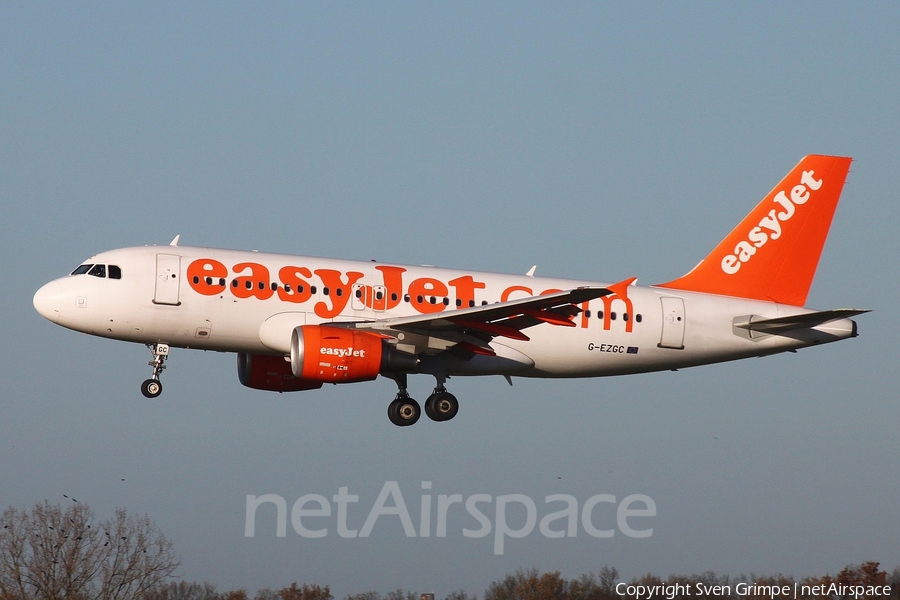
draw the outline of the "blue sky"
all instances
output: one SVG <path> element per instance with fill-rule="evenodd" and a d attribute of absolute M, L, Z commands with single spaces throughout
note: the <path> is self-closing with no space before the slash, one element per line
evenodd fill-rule
<path fill-rule="evenodd" d="M 0 507 L 75 497 L 107 515 L 118 505 L 150 516 L 176 544 L 185 578 L 250 589 L 301 582 L 329 584 L 338 596 L 370 589 L 482 593 L 488 583 L 519 567 L 560 570 L 566 578 L 613 565 L 624 576 L 699 572 L 816 575 L 866 560 L 900 566 L 896 430 L 900 419 L 897 327 L 900 123 L 900 8 L 893 3 L 712 4 L 492 3 L 488 4 L 3 3 L 0 9 L 0 242 L 4 256 L 3 349 L 0 371 Z M 653 375 L 573 381 L 457 379 L 450 382 L 463 407 L 454 422 L 397 429 L 385 418 L 394 383 L 384 380 L 293 395 L 262 394 L 239 386 L 232 355 L 174 350 L 163 397 L 148 402 L 137 389 L 149 372 L 145 348 L 78 335 L 47 323 L 30 306 L 34 290 L 97 252 L 118 247 L 167 243 L 177 234 L 188 244 L 522 273 L 537 263 L 539 274 L 612 282 L 636 275 L 645 284 L 670 280 L 692 268 L 802 156 L 813 152 L 855 158 L 808 301 L 813 308 L 866 307 L 858 339 L 787 355 Z M 332 497 L 343 486 L 361 499 L 350 519 L 359 528 L 386 481 L 397 481 L 416 522 L 422 481 L 431 481 L 431 494 L 526 494 L 545 515 L 544 496 L 649 495 L 658 507 L 651 538 L 546 538 L 536 531 L 493 554 L 493 538 L 465 538 L 460 531 L 475 521 L 451 521 L 447 538 L 406 538 L 398 518 L 384 517 L 366 539 L 275 537 L 273 519 L 259 521 L 256 538 L 244 538 L 246 495 L 279 494 L 290 503 L 306 493 Z M 412 393 L 423 399 L 434 383 L 425 376 L 411 378 Z"/>

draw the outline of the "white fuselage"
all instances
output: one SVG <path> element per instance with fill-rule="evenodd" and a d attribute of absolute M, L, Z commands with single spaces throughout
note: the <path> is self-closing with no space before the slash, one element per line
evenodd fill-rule
<path fill-rule="evenodd" d="M 180 246 L 149 246 L 106 251 L 84 262 L 120 268 L 120 279 L 87 274 L 71 275 L 50 282 L 36 293 L 34 303 L 43 316 L 65 327 L 98 336 L 147 344 L 165 343 L 177 347 L 257 354 L 289 354 L 292 328 L 336 321 L 365 321 L 444 312 L 587 286 L 605 287 L 604 283 L 537 277 Z M 491 343 L 497 357 L 445 358 L 439 367 L 449 374 L 497 374 L 536 377 L 590 377 L 665 370 L 769 354 L 855 336 L 855 323 L 844 318 L 787 336 L 752 333 L 734 326 L 737 321 L 749 317 L 772 318 L 811 312 L 795 306 L 665 288 L 632 286 L 623 297 L 612 295 L 582 303 L 573 328 L 544 323 L 525 329 L 529 341 L 495 337 Z M 421 371 L 430 372 L 435 367 L 424 360 Z M 433 357 L 445 348 L 435 344 Z"/>

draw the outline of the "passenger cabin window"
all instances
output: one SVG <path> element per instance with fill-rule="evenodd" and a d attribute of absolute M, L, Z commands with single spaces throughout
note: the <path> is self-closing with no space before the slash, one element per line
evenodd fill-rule
<path fill-rule="evenodd" d="M 102 264 L 96 264 L 88 271 L 88 275 L 94 276 L 100 278 L 106 278 L 106 266 Z"/>

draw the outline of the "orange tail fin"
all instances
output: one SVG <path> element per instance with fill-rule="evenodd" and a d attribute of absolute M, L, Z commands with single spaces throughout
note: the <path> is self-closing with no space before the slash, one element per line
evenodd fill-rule
<path fill-rule="evenodd" d="M 850 167 L 851 158 L 811 155 L 806 157 L 772 190 L 711 253 L 686 275 L 658 286 L 668 288 L 772 301 L 799 306 L 805 303 L 835 210 Z"/>

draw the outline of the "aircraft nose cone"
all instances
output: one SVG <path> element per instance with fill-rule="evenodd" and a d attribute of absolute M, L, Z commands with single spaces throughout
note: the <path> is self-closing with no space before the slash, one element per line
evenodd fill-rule
<path fill-rule="evenodd" d="M 37 291 L 33 298 L 33 304 L 38 313 L 47 319 L 54 323 L 58 322 L 60 315 L 60 308 L 62 300 L 62 288 L 58 282 L 54 281 L 46 284 Z"/>

